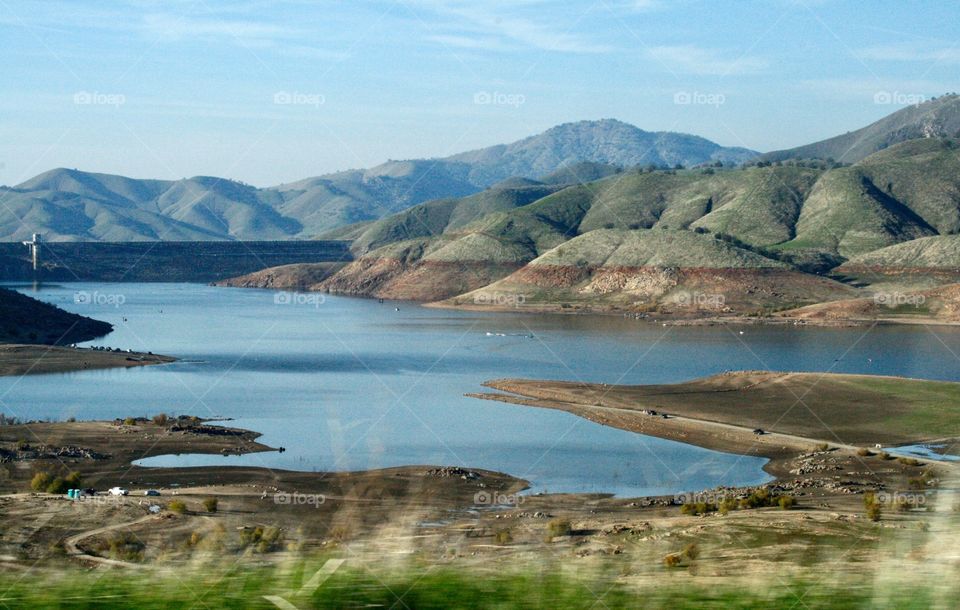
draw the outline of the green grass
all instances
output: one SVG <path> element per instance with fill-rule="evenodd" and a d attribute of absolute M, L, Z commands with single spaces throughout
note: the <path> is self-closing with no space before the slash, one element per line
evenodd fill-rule
<path fill-rule="evenodd" d="M 892 416 L 884 421 L 883 425 L 893 432 L 901 431 L 925 434 L 933 438 L 955 435 L 960 435 L 960 411 L 957 407 L 960 402 L 960 384 L 954 383 L 875 377 L 877 378 L 861 378 L 852 377 L 843 379 L 842 383 L 867 392 L 874 392 L 884 395 L 884 400 L 894 400 L 909 406 L 907 412 Z"/>
<path fill-rule="evenodd" d="M 605 608 L 612 609 L 645 608 L 928 608 L 951 598 L 943 588 L 956 589 L 956 584 L 940 583 L 938 587 L 925 587 L 921 582 L 909 586 L 875 585 L 868 577 L 858 583 L 837 583 L 830 579 L 808 581 L 769 578 L 752 584 L 695 583 L 683 578 L 689 567 L 666 569 L 650 585 L 639 588 L 624 584 L 611 574 L 602 576 L 562 572 L 555 564 L 535 570 L 484 572 L 459 571 L 448 567 L 374 571 L 344 565 L 311 594 L 297 592 L 322 563 L 301 563 L 284 570 L 269 568 L 235 568 L 225 571 L 195 569 L 148 574 L 72 570 L 58 573 L 6 574 L 0 578 L 0 604 L 9 607 L 94 609 L 139 608 L 144 610 L 174 608 L 275 608 L 263 596 L 277 595 L 299 608 L 334 608 L 367 607 L 423 609 L 492 608 L 507 610 L 517 608 Z"/>

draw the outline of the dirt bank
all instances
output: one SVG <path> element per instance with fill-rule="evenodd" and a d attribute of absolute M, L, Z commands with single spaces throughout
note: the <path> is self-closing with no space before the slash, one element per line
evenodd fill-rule
<path fill-rule="evenodd" d="M 38 345 L 2 344 L 0 348 L 0 376 L 15 376 L 29 374 L 54 373 L 109 368 L 122 368 L 171 363 L 177 359 L 171 357 L 137 352 L 118 352 L 85 348 L 75 348 Z"/>

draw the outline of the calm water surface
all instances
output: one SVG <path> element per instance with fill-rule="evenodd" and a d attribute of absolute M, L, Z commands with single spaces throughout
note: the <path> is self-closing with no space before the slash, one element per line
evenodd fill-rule
<path fill-rule="evenodd" d="M 466 398 L 463 393 L 480 390 L 481 381 L 505 376 L 630 383 L 674 382 L 734 369 L 823 370 L 960 380 L 960 332 L 954 328 L 882 327 L 871 329 L 759 328 L 667 327 L 620 318 L 462 312 L 422 308 L 413 304 L 313 295 L 277 300 L 277 293 L 186 284 L 77 284 L 49 285 L 29 294 L 75 312 L 114 323 L 116 331 L 93 344 L 170 354 L 182 360 L 170 366 L 5 378 L 0 378 L 0 411 L 27 418 L 96 419 L 169 413 L 236 418 L 236 425 L 262 432 L 265 444 L 287 447 L 287 452 L 241 456 L 163 456 L 143 461 L 148 465 L 243 464 L 302 470 L 354 470 L 412 464 L 450 464 L 504 471 L 531 480 L 534 491 L 602 491 L 627 496 L 667 493 L 723 485 L 746 485 L 768 480 L 759 458 L 746 458 L 607 428 L 565 413 Z M 86 303 L 77 303 L 76 293 L 87 294 Z"/>

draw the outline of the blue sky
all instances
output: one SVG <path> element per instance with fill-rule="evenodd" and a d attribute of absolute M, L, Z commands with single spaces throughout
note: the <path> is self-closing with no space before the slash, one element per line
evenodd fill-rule
<path fill-rule="evenodd" d="M 374 165 L 389 158 L 433 157 L 518 139 L 564 122 L 613 117 L 646 129 L 692 132 L 723 144 L 766 150 L 802 144 L 860 127 L 918 99 L 960 90 L 960 10 L 954 2 L 787 0 L 712 2 L 652 0 L 545 1 L 539 0 L 262 1 L 162 0 L 43 2 L 0 0 L 0 184 L 14 184 L 56 166 L 142 177 L 177 178 L 201 174 L 223 176 L 264 186 L 337 170 Z"/>

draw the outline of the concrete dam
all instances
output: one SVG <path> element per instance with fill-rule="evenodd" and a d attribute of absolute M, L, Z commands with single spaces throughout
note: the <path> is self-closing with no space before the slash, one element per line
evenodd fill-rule
<path fill-rule="evenodd" d="M 210 282 L 246 274 L 269 267 L 296 263 L 347 262 L 352 260 L 349 241 L 219 241 L 185 242 L 42 242 L 31 247 L 27 242 L 0 242 L 0 281 L 44 281 L 163 282 Z M 37 251 L 37 267 L 34 271 L 35 247 Z"/>

